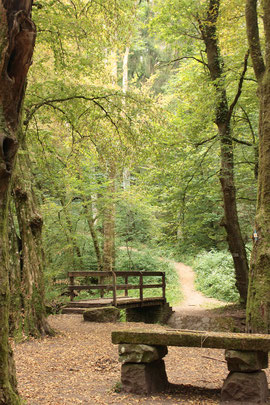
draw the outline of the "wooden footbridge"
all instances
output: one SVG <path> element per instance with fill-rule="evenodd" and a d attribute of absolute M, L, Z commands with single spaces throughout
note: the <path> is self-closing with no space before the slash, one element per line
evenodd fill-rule
<path fill-rule="evenodd" d="M 97 271 L 74 271 L 68 273 L 70 284 L 68 287 L 70 294 L 70 301 L 62 311 L 64 313 L 82 313 L 88 308 L 110 306 L 114 306 L 121 309 L 127 309 L 136 308 L 140 309 L 144 307 L 159 307 L 166 306 L 166 282 L 164 272 L 150 271 L 115 271 L 111 272 Z M 93 295 L 99 292 L 99 296 L 91 299 L 80 299 L 79 295 L 81 291 L 86 291 Z M 157 289 L 158 295 L 153 294 L 153 289 Z M 130 290 L 137 291 L 137 294 L 130 294 Z"/>

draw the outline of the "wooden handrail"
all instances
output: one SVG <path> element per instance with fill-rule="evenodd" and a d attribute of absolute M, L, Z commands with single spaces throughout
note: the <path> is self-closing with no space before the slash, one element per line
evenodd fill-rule
<path fill-rule="evenodd" d="M 166 285 L 165 274 L 164 272 L 146 271 L 117 271 L 113 272 L 97 271 L 73 271 L 68 273 L 70 280 L 70 284 L 68 288 L 70 292 L 70 298 L 72 302 L 75 296 L 74 291 L 90 290 L 109 291 L 113 291 L 113 305 L 117 307 L 117 290 L 125 290 L 125 297 L 128 297 L 128 290 L 134 289 L 138 289 L 140 294 L 140 301 L 142 304 L 144 299 L 143 294 L 143 290 L 151 288 L 162 288 L 162 297 L 165 302 L 166 298 Z M 111 283 L 106 283 L 83 285 L 75 285 L 75 277 L 91 277 L 96 278 L 103 277 L 108 277 L 112 278 Z M 154 284 L 143 284 L 143 278 L 149 276 L 162 277 L 162 282 Z M 128 279 L 131 277 L 139 277 L 139 284 L 129 284 Z M 118 283 L 116 279 L 120 277 L 124 278 L 124 283 Z"/>
<path fill-rule="evenodd" d="M 71 276 L 76 277 L 88 277 L 86 276 L 92 277 L 105 276 L 105 277 L 113 275 L 111 271 L 71 271 L 73 272 L 68 272 L 68 276 L 71 277 Z M 114 271 L 115 275 L 118 277 L 129 276 L 127 277 L 140 276 L 141 272 L 145 276 L 161 276 L 165 273 L 164 272 L 156 271 L 142 271 L 144 272 L 138 271 Z"/>

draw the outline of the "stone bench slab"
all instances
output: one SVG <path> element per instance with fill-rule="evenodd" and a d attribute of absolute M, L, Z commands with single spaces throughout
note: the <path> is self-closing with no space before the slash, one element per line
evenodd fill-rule
<path fill-rule="evenodd" d="M 158 346 L 169 346 L 192 347 L 240 350 L 270 352 L 270 335 L 259 334 L 225 333 L 202 331 L 172 330 L 161 331 L 159 330 L 155 331 L 143 330 L 141 331 L 135 330 L 121 331 L 112 331 L 112 343 L 117 344 L 142 344 Z"/>

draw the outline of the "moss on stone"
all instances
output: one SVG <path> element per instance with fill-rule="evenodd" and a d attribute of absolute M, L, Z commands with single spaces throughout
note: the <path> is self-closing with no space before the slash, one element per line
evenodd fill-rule
<path fill-rule="evenodd" d="M 262 351 L 266 352 L 270 351 L 270 336 L 266 335 L 256 335 L 236 333 L 201 332 L 193 331 L 142 331 L 132 331 L 116 331 L 112 332 L 112 343 L 117 344 L 124 343 L 154 345 L 169 346 L 192 347 L 213 348 L 224 349 L 245 350 Z"/>

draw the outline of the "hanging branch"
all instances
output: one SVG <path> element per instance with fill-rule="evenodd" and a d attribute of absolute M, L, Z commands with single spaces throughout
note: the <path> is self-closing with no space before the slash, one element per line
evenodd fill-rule
<path fill-rule="evenodd" d="M 245 74 L 246 74 L 247 69 L 247 65 L 249 56 L 249 50 L 245 53 L 244 64 L 243 70 L 238 84 L 238 89 L 234 99 L 231 105 L 230 105 L 227 117 L 228 122 L 230 121 L 234 108 L 236 105 L 240 97 L 242 92 L 242 88 Z"/>

